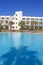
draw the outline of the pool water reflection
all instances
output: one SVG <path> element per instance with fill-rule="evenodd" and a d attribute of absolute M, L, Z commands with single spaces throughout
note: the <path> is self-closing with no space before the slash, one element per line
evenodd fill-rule
<path fill-rule="evenodd" d="M 43 65 L 43 34 L 36 34 L 22 33 L 0 33 L 0 65 Z"/>

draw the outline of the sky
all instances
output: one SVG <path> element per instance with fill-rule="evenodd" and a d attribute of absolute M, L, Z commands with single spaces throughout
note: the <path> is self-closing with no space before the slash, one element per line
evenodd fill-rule
<path fill-rule="evenodd" d="M 43 0 L 0 0 L 0 15 L 12 15 L 10 16 L 14 15 L 15 11 L 23 11 L 23 15 L 26 16 L 43 16 Z"/>

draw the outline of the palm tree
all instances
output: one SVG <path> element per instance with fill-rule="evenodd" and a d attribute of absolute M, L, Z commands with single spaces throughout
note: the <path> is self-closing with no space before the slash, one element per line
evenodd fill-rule
<path fill-rule="evenodd" d="M 35 30 L 37 30 L 38 29 L 37 24 L 38 26 L 38 22 L 36 21 L 34 21 L 35 26 Z"/>
<path fill-rule="evenodd" d="M 39 22 L 39 30 L 42 30 L 42 22 Z"/>
<path fill-rule="evenodd" d="M 37 28 L 38 22 L 36 21 L 32 21 L 31 24 L 31 29 L 34 30 L 39 29 Z"/>
<path fill-rule="evenodd" d="M 2 25 L 3 21 L 0 21 L 0 32 L 2 29 Z"/>
<path fill-rule="evenodd" d="M 12 26 L 14 23 L 15 22 L 11 21 L 9 23 L 9 28 L 11 31 Z"/>
<path fill-rule="evenodd" d="M 35 21 L 31 21 L 31 30 L 34 30 L 35 26 Z"/>
<path fill-rule="evenodd" d="M 25 30 L 25 22 L 24 21 L 20 21 L 18 25 L 20 26 L 22 31 L 23 31 L 24 28 Z"/>

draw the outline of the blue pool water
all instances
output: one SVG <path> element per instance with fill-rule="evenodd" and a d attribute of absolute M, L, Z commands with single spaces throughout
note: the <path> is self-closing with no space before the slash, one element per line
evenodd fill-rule
<path fill-rule="evenodd" d="M 29 34 L 29 33 L 17 33 L 15 32 L 15 33 L 10 33 L 10 32 L 9 33 L 0 33 L 0 65 L 43 65 L 43 34 Z M 35 56 L 36 55 L 36 57 L 37 59 L 34 59 Z M 39 59 L 37 60 L 37 59 Z M 35 55 L 34 55 L 35 54 Z"/>

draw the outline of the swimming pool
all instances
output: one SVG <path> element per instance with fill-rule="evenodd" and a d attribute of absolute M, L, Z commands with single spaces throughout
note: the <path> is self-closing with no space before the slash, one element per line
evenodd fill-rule
<path fill-rule="evenodd" d="M 14 33 L 12 32 L 12 33 L 9 32 L 9 33 L 0 33 L 0 58 L 1 60 L 0 60 L 0 65 L 14 65 L 15 64 L 15 65 L 43 65 L 41 63 L 43 63 L 43 34 L 30 34 L 26 32 L 25 33 L 23 32 L 23 33 L 17 33 L 16 32 Z M 34 58 L 35 56 L 34 56 L 34 53 L 36 54 L 37 58 L 39 58 L 39 60 L 37 60 L 37 63 L 34 63 L 36 61 Z M 25 50 L 26 49 L 28 50 L 29 54 L 27 53 L 27 51 Z M 30 61 L 28 58 L 31 57 Z M 19 61 L 16 62 L 16 60 L 18 60 L 19 59 Z M 40 63 L 38 61 L 41 60 Z M 26 60 L 25 57 L 27 58 Z M 13 60 L 11 60 L 12 58 Z M 23 59 L 25 59 L 24 61 Z M 10 63 L 9 61 L 11 61 Z M 28 56 L 29 55 L 29 57 Z M 24 56 L 26 56 L 24 57 Z M 20 58 L 22 58 L 20 59 Z M 20 61 L 20 60 L 22 60 Z M 34 60 L 32 61 L 32 60 Z M 35 61 L 33 62 L 33 61 Z M 4 62 L 2 63 L 2 62 Z M 25 63 L 25 62 L 27 62 Z M 16 51 L 15 50 L 16 50 Z M 24 51 L 25 51 L 25 52 Z M 24 52 L 24 53 L 23 53 Z M 27 53 L 27 54 L 26 53 Z M 25 55 L 26 54 L 26 55 Z M 15 56 L 14 55 L 15 55 Z M 13 57 L 14 56 L 14 57 Z M 15 60 L 14 60 L 15 59 Z M 27 60 L 28 59 L 28 60 Z M 22 62 L 22 63 L 21 63 Z M 38 64 L 37 64 L 38 63 Z"/>

